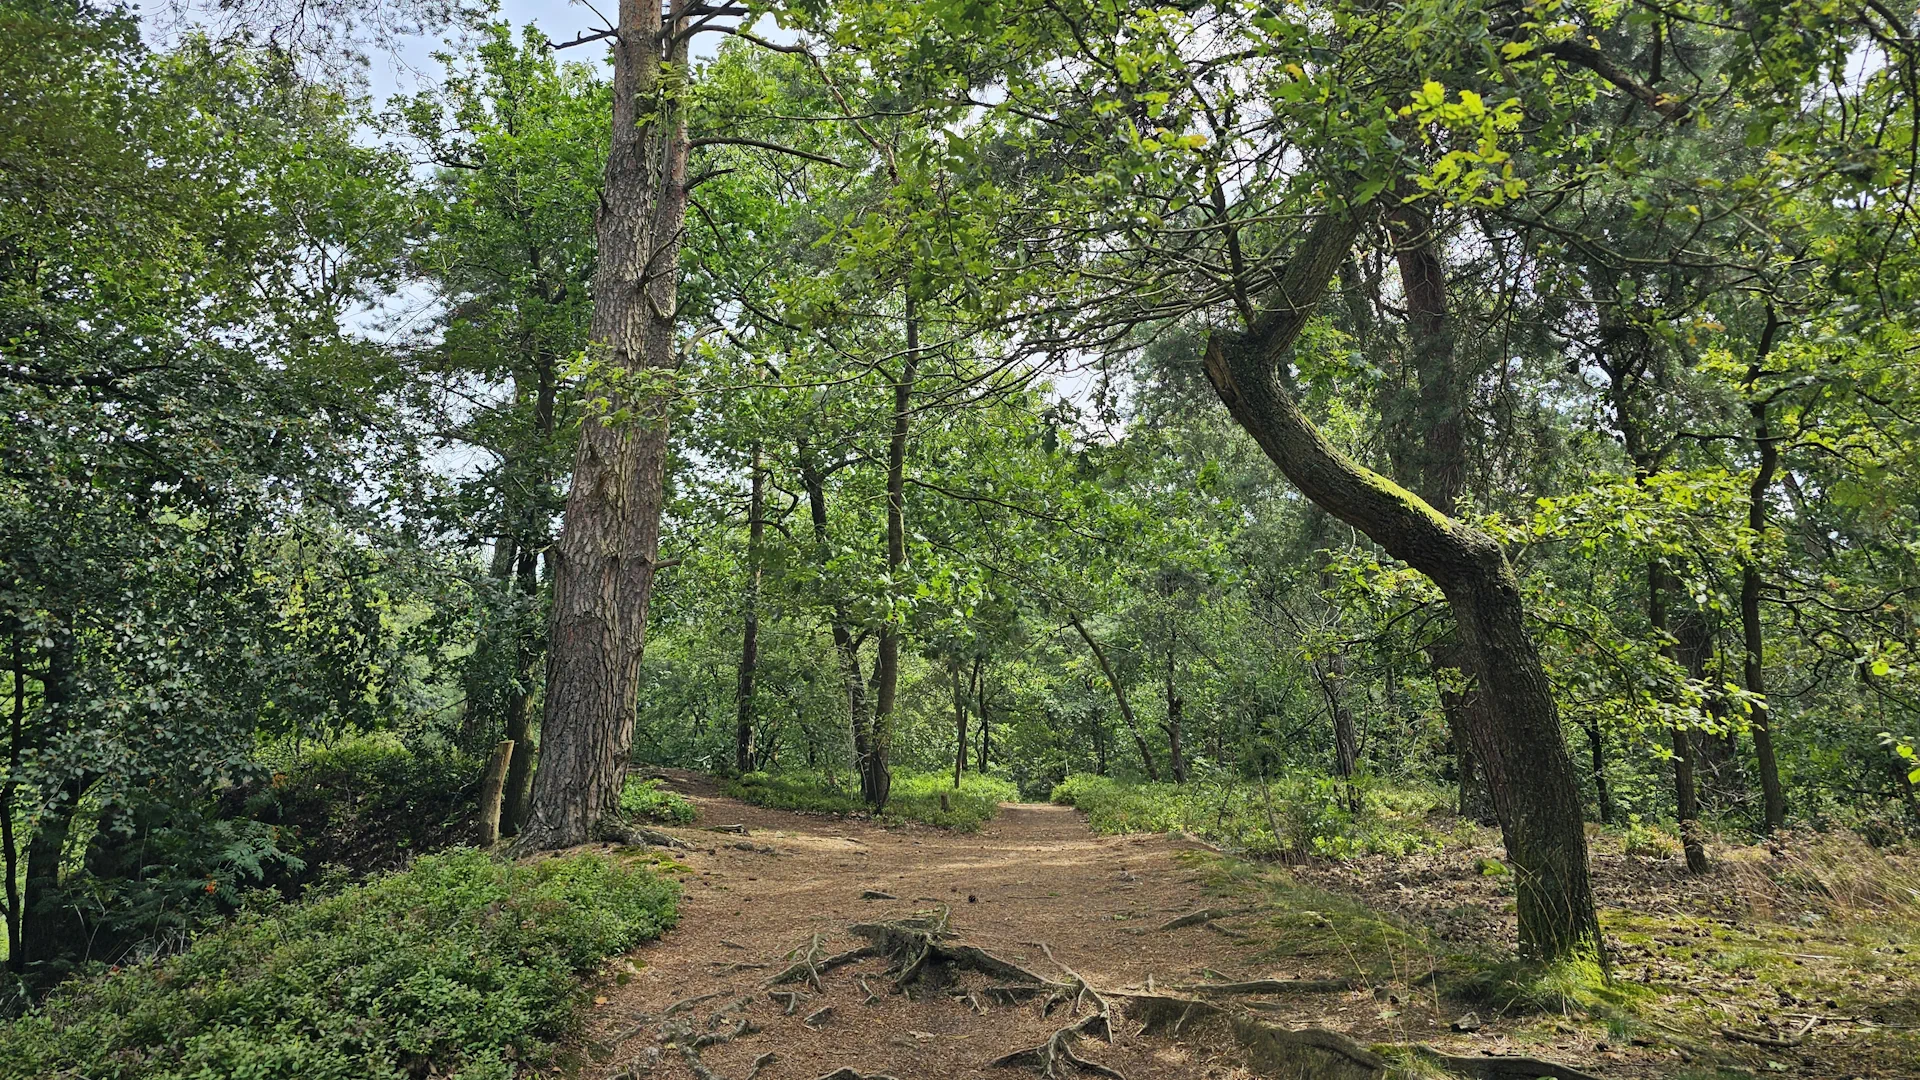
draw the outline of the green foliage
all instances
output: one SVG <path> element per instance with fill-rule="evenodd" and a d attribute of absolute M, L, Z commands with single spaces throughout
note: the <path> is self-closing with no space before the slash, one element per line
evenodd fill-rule
<path fill-rule="evenodd" d="M 641 780 L 630 775 L 621 793 L 621 810 L 626 814 L 652 821 L 671 824 L 689 824 L 697 818 L 698 810 L 690 801 L 668 788 L 659 780 Z"/>
<path fill-rule="evenodd" d="M 653 875 L 593 855 L 521 864 L 496 862 L 480 852 L 466 850 L 421 858 L 410 868 L 301 905 L 253 907 L 176 956 L 74 981 L 19 1020 L 0 1028 L 0 1077 L 31 1080 L 56 1075 L 83 1075 L 108 1080 L 386 1080 L 425 1075 L 506 1080 L 519 1062 L 543 1059 L 549 1043 L 572 1028 L 580 995 L 578 975 L 673 926 L 678 887 Z"/>
<path fill-rule="evenodd" d="M 998 815 L 1000 802 L 1018 800 L 1019 793 L 1015 785 L 1006 780 L 971 772 L 964 774 L 960 787 L 954 789 L 950 773 L 903 773 L 895 775 L 884 817 L 919 822 L 962 831 L 973 831 Z M 947 810 L 940 807 L 943 796 L 948 803 Z"/>
<path fill-rule="evenodd" d="M 331 864 L 359 873 L 400 867 L 415 856 L 472 840 L 478 788 L 485 763 L 454 754 L 414 749 L 390 733 L 351 736 L 334 744 L 306 749 L 247 795 L 246 810 L 252 816 L 292 831 L 293 850 L 316 867 Z"/>
<path fill-rule="evenodd" d="M 815 774 L 752 772 L 728 781 L 726 792 L 729 796 L 757 805 L 806 813 L 848 814 L 864 810 L 857 788 L 851 791 L 841 787 L 830 778 Z"/>
<path fill-rule="evenodd" d="M 1018 789 L 1007 780 L 971 773 L 965 775 L 961 787 L 954 789 L 950 773 L 917 773 L 902 771 L 895 773 L 891 797 L 881 820 L 908 821 L 971 832 L 998 815 L 998 803 L 1018 799 Z M 822 775 L 796 772 L 772 774 L 757 771 L 730 781 L 726 793 L 759 806 L 813 813 L 851 814 L 865 810 L 857 789 L 845 790 Z M 942 795 L 946 798 L 948 809 L 941 809 Z"/>
<path fill-rule="evenodd" d="M 1402 855 L 1444 846 L 1449 838 L 1428 825 L 1425 814 L 1434 807 L 1435 793 L 1427 789 L 1360 787 L 1361 813 L 1350 811 L 1342 786 L 1321 776 L 1288 776 L 1263 784 L 1225 779 L 1185 784 L 1135 784 L 1084 774 L 1069 777 L 1053 789 L 1050 801 L 1086 812 L 1090 826 L 1099 833 L 1186 832 L 1247 852 L 1342 858 L 1362 854 Z"/>

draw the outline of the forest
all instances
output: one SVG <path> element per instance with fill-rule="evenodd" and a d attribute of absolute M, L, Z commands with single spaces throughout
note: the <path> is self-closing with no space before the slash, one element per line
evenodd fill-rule
<path fill-rule="evenodd" d="M 91 0 L 0 0 L 0 1078 L 1018 1077 L 1920 1076 L 1920 13 L 1893 0 L 627 0 L 504 13 L 497 0 L 222 0 L 138 9 Z M 398 88 L 384 75 L 406 42 L 424 60 Z"/>

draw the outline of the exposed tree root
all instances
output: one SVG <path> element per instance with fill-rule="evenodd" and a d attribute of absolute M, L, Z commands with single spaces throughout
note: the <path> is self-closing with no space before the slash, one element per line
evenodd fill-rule
<path fill-rule="evenodd" d="M 815 1079 L 819 1080 L 896 1080 L 892 1076 L 880 1074 L 862 1074 L 850 1067 L 842 1067 Z"/>
<path fill-rule="evenodd" d="M 1109 1021 L 1105 1014 L 1092 1014 L 1077 1023 L 1057 1030 L 1042 1044 L 1013 1052 L 988 1062 L 989 1067 L 1028 1065 L 1037 1068 L 1045 1078 L 1055 1078 L 1065 1075 L 1064 1066 L 1070 1066 L 1098 1075 L 1127 1080 L 1123 1073 L 1108 1066 L 1079 1057 L 1074 1051 L 1073 1043 L 1095 1025 L 1106 1027 Z"/>
<path fill-rule="evenodd" d="M 1339 993 L 1364 988 L 1365 983 L 1352 979 L 1314 980 L 1289 979 L 1285 980 L 1257 980 L 1233 982 L 1171 985 L 1165 989 L 1206 997 L 1220 996 Z"/>
<path fill-rule="evenodd" d="M 803 997 L 800 993 L 788 991 L 772 991 L 768 996 L 772 1000 L 783 1005 L 783 1015 L 790 1016 L 794 1015 Z"/>
<path fill-rule="evenodd" d="M 1422 1043 L 1412 1048 L 1418 1056 L 1455 1074 L 1485 1080 L 1533 1080 L 1548 1076 L 1556 1080 L 1602 1080 L 1594 1075 L 1557 1063 L 1535 1058 L 1511 1056 L 1487 1057 L 1471 1057 L 1446 1054 Z"/>

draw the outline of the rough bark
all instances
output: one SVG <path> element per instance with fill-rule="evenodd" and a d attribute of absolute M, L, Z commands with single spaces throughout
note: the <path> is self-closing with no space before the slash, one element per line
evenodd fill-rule
<path fill-rule="evenodd" d="M 1331 214 L 1316 222 L 1245 332 L 1217 332 L 1209 339 L 1205 367 L 1216 391 L 1234 416 L 1301 493 L 1434 581 L 1452 605 L 1462 650 L 1488 704 L 1468 733 L 1489 783 L 1516 877 L 1516 898 L 1522 952 L 1544 961 L 1579 955 L 1604 959 L 1591 890 L 1579 789 L 1542 662 L 1525 623 L 1519 583 L 1497 540 L 1439 512 L 1408 490 L 1352 461 L 1324 438 L 1295 402 L 1283 383 L 1289 353 L 1358 232 L 1358 223 Z"/>
<path fill-rule="evenodd" d="M 910 433 L 912 395 L 920 361 L 919 326 L 915 299 L 909 287 L 905 302 L 906 351 L 894 390 L 892 421 L 888 449 L 886 485 L 886 534 L 888 579 L 896 584 L 906 561 L 904 510 L 905 463 Z M 891 772 L 888 760 L 898 685 L 901 623 L 890 615 L 879 630 L 876 664 L 876 689 L 873 728 L 862 778 L 863 797 L 876 811 L 884 808 L 890 792 Z"/>
<path fill-rule="evenodd" d="M 977 657 L 974 664 L 973 682 L 980 734 L 980 746 L 977 758 L 977 767 L 983 774 L 987 769 L 990 761 L 991 737 L 984 658 Z"/>
<path fill-rule="evenodd" d="M 679 359 L 675 338 L 679 248 L 686 209 L 687 117 L 670 73 L 687 70 L 686 37 L 664 32 L 662 8 L 652 0 L 621 0 L 614 44 L 611 145 L 596 224 L 597 248 L 589 358 L 605 381 L 606 411 L 584 418 L 560 540 L 554 545 L 554 575 L 540 769 L 535 775 L 529 817 L 520 839 L 527 850 L 566 846 L 587 840 L 599 819 L 616 811 L 631 749 L 637 680 L 657 554 L 668 450 L 669 387 Z M 664 20 L 675 31 L 682 21 L 676 14 Z"/>
<path fill-rule="evenodd" d="M 1606 749 L 1602 731 L 1596 719 L 1588 718 L 1582 726 L 1587 737 L 1590 751 L 1591 774 L 1596 790 L 1600 819 L 1602 823 L 1613 824 L 1615 815 L 1610 786 L 1606 770 Z"/>
<path fill-rule="evenodd" d="M 1117 676 L 1104 651 L 1077 614 L 1070 617 L 1070 623 L 1088 646 L 1112 691 L 1141 757 L 1144 770 L 1150 782 L 1159 782 L 1159 776 L 1150 747 L 1126 696 L 1124 686 Z"/>
<path fill-rule="evenodd" d="M 753 770 L 755 762 L 754 731 L 754 699 L 758 660 L 758 605 L 762 580 L 761 551 L 764 540 L 764 500 L 765 480 L 760 443 L 756 442 L 752 448 L 746 582 L 743 603 L 743 633 L 736 691 L 735 769 L 741 775 Z"/>

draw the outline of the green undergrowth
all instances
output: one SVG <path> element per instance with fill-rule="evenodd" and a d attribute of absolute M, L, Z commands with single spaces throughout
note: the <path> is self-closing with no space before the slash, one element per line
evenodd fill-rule
<path fill-rule="evenodd" d="M 660 935 L 675 919 L 679 887 L 648 870 L 591 854 L 522 864 L 496 861 L 470 848 L 417 859 L 411 867 L 298 904 L 259 902 L 175 956 L 69 982 L 22 1018 L 0 1028 L 0 1080 L 69 1076 L 100 1080 L 378 1080 L 431 1076 L 475 1080 L 505 1080 L 524 1064 L 551 1061 L 553 1043 L 577 1023 L 582 977 L 607 958 Z"/>
<path fill-rule="evenodd" d="M 1053 788 L 1050 801 L 1084 811 L 1091 828 L 1103 834 L 1182 831 L 1249 854 L 1344 858 L 1365 854 L 1402 856 L 1471 841 L 1472 829 L 1448 820 L 1446 832 L 1432 822 L 1447 804 L 1448 795 L 1437 789 L 1358 781 L 1353 788 L 1322 776 L 1279 777 L 1264 785 L 1237 779 L 1203 779 L 1185 784 L 1135 783 L 1076 773 Z"/>
<path fill-rule="evenodd" d="M 964 775 L 960 788 L 953 787 L 951 773 L 913 773 L 895 772 L 888 803 L 881 817 L 881 821 L 914 822 L 971 832 L 998 815 L 998 803 L 1018 798 L 1017 788 L 1007 781 L 975 774 Z M 753 772 L 728 782 L 726 794 L 752 804 L 778 809 L 814 813 L 851 814 L 866 810 L 857 790 L 843 787 L 832 779 L 814 773 L 796 772 L 769 773 Z"/>
<path fill-rule="evenodd" d="M 621 812 L 636 818 L 666 824 L 690 824 L 699 816 L 696 807 L 688 800 L 665 786 L 663 781 L 656 779 L 643 780 L 629 777 L 621 794 Z"/>
<path fill-rule="evenodd" d="M 332 864 L 361 874 L 402 867 L 416 855 L 474 841 L 477 793 L 485 762 L 450 754 L 435 754 L 410 749 L 389 733 L 355 736 L 328 747 L 310 747 L 272 774 L 271 780 L 244 793 L 246 815 L 284 828 L 293 837 L 293 850 L 313 869 Z"/>

